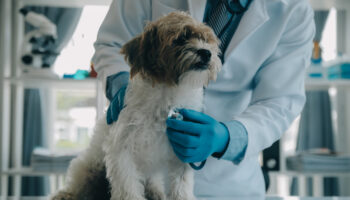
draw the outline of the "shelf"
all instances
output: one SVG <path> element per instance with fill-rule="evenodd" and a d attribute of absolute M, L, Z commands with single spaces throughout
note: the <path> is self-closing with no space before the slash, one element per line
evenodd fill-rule
<path fill-rule="evenodd" d="M 266 200 L 350 200 L 350 197 L 304 197 L 290 196 L 292 197 L 287 196 L 283 197 L 268 196 L 267 195 Z M 0 196 L 0 200 L 48 200 L 51 198 L 47 197 L 11 197 L 1 198 Z M 208 197 L 204 198 L 198 198 L 198 200 L 241 200 L 242 198 L 232 197 Z M 248 199 L 246 198 L 244 198 L 244 199 Z"/>
<path fill-rule="evenodd" d="M 67 174 L 65 172 L 49 171 L 33 171 L 33 169 L 29 167 L 23 167 L 25 168 L 17 169 L 9 169 L 1 172 L 1 175 L 16 176 L 16 175 L 25 176 L 40 176 L 57 175 L 63 175 Z"/>
<path fill-rule="evenodd" d="M 312 6 L 315 10 L 328 10 L 334 7 L 341 10 L 348 9 L 350 8 L 350 2 L 347 0 L 309 0 Z"/>
<path fill-rule="evenodd" d="M 48 197 L 14 197 L 10 196 L 12 197 L 0 197 L 0 200 L 50 200 L 50 198 Z"/>
<path fill-rule="evenodd" d="M 306 79 L 306 83 L 305 86 L 306 90 L 310 91 L 315 90 L 323 90 L 327 89 L 331 87 L 346 87 L 350 88 L 350 79 L 340 79 L 334 80 L 316 79 Z"/>
<path fill-rule="evenodd" d="M 82 7 L 88 5 L 100 5 L 109 6 L 112 1 L 113 0 L 58 0 L 19 0 L 22 4 L 23 5 L 42 6 L 63 7 Z M 315 10 L 327 10 L 333 7 L 340 9 L 349 8 L 350 2 L 347 0 L 309 0 L 312 6 Z"/>
<path fill-rule="evenodd" d="M 350 200 L 350 197 L 307 197 L 287 196 L 283 197 L 273 196 L 268 196 L 267 195 L 266 200 Z M 50 200 L 50 197 L 11 197 L 1 198 L 0 196 L 0 200 Z M 232 197 L 207 197 L 203 198 L 198 198 L 198 200 L 241 200 L 242 198 Z M 248 199 L 246 198 L 244 198 L 244 199 Z"/>
<path fill-rule="evenodd" d="M 98 80 L 94 78 L 86 79 L 82 80 L 68 79 L 59 79 L 39 78 L 5 78 L 5 81 L 7 81 L 12 84 L 15 84 L 21 86 L 25 88 L 48 88 L 69 89 L 77 89 L 92 90 L 96 90 Z"/>
<path fill-rule="evenodd" d="M 283 175 L 293 177 L 297 177 L 301 176 L 306 177 L 350 177 L 350 172 L 321 172 L 323 171 L 315 172 L 307 172 L 295 171 L 287 170 L 285 171 L 273 171 L 269 172 L 269 174 L 276 175 Z"/>
<path fill-rule="evenodd" d="M 111 4 L 112 0 L 19 0 L 22 4 L 24 6 L 28 5 L 31 6 L 42 6 L 61 7 L 83 7 L 89 5 L 109 6 Z"/>

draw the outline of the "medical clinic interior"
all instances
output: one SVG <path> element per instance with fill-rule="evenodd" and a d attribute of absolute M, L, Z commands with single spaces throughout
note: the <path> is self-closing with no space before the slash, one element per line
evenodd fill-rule
<path fill-rule="evenodd" d="M 350 200 L 350 0 L 0 0 L 0 200 L 108 200 L 242 200 Z"/>

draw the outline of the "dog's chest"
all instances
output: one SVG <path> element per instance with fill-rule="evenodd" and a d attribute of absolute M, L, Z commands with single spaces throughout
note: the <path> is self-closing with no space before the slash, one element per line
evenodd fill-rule
<path fill-rule="evenodd" d="M 132 107 L 126 107 L 122 114 L 121 119 L 129 119 L 128 124 L 124 132 L 121 133 L 120 142 L 127 144 L 127 148 L 130 150 L 133 155 L 138 166 L 155 166 L 165 161 L 171 157 L 172 153 L 170 145 L 167 138 L 166 131 L 166 124 L 167 114 L 168 110 L 166 105 L 161 102 L 155 103 L 149 102 L 145 102 L 143 106 L 138 108 Z"/>
<path fill-rule="evenodd" d="M 118 143 L 121 148 L 120 151 L 127 151 L 132 154 L 138 166 L 143 166 L 146 171 L 160 165 L 170 160 L 177 159 L 168 140 L 166 133 L 166 121 L 169 112 L 173 107 L 184 108 L 189 108 L 199 110 L 202 106 L 202 90 L 198 90 L 187 92 L 184 89 L 175 91 L 171 91 L 164 89 L 157 90 L 150 87 L 136 87 L 134 85 L 127 91 L 126 98 L 126 106 L 120 114 L 115 130 L 118 130 L 116 134 Z M 179 98 L 174 98 L 174 96 L 181 97 Z"/>

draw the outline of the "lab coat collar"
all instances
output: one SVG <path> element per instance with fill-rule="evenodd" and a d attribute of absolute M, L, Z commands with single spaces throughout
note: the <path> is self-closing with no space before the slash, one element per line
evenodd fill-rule
<path fill-rule="evenodd" d="M 251 33 L 255 31 L 269 19 L 269 16 L 267 12 L 266 4 L 265 0 L 253 0 L 249 8 L 245 13 L 242 18 L 236 31 L 231 41 L 228 46 L 226 51 L 224 57 L 227 57 L 245 38 L 249 37 Z"/>
<path fill-rule="evenodd" d="M 266 4 L 265 0 L 253 0 L 249 8 L 245 13 L 242 18 L 238 28 L 231 41 L 225 53 L 225 57 L 231 53 L 235 47 L 253 32 L 269 19 L 269 16 L 267 12 Z M 203 21 L 204 14 L 207 0 L 188 0 L 188 5 L 190 14 L 198 21 Z M 285 0 L 283 0 L 285 4 Z"/>
<path fill-rule="evenodd" d="M 199 21 L 203 21 L 207 0 L 188 0 L 188 5 L 190 14 L 197 20 Z M 248 0 L 240 0 L 241 4 L 245 7 L 248 2 Z M 252 0 L 255 1 L 262 1 L 260 0 Z"/>
<path fill-rule="evenodd" d="M 202 22 L 204 17 L 205 8 L 206 6 L 207 0 L 188 0 L 188 5 L 189 11 L 192 17 L 193 17 L 197 20 Z"/>

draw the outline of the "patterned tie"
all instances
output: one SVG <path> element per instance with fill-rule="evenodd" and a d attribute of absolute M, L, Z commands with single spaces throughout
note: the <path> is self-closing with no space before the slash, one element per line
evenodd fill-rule
<path fill-rule="evenodd" d="M 219 47 L 220 47 L 221 53 L 220 57 L 223 63 L 224 62 L 223 57 L 225 51 L 236 29 L 245 9 L 240 4 L 239 0 L 231 0 L 229 3 L 228 0 L 219 0 L 219 1 L 209 14 L 209 19 L 208 17 L 207 23 L 213 30 L 221 42 Z"/>

